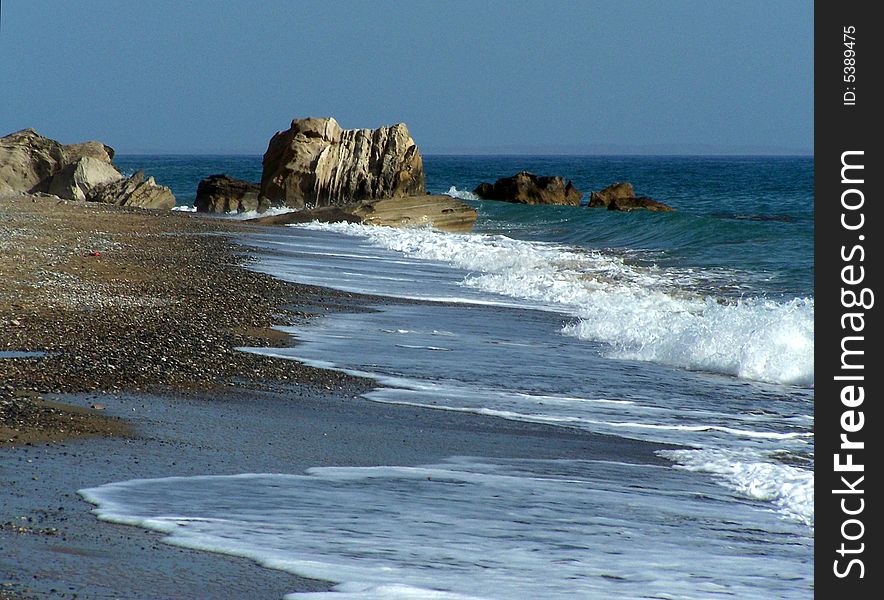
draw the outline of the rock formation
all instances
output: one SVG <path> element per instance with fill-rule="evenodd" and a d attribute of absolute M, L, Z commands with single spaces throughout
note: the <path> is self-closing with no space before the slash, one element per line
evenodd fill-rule
<path fill-rule="evenodd" d="M 145 180 L 142 170 L 127 179 L 113 166 L 114 149 L 96 141 L 65 145 L 41 135 L 32 129 L 26 129 L 0 138 L 0 193 L 26 193 L 33 194 L 48 193 L 63 199 L 96 201 L 124 206 L 171 209 L 175 204 L 175 199 L 169 188 L 157 185 L 152 177 Z"/>
<path fill-rule="evenodd" d="M 430 226 L 440 230 L 452 232 L 470 232 L 477 216 L 475 209 L 460 201 L 445 195 L 425 195 L 374 200 L 340 206 L 327 206 L 253 219 L 248 222 L 264 225 L 303 223 L 315 220 L 326 222 L 346 222 L 399 227 L 413 227 Z"/>
<path fill-rule="evenodd" d="M 591 192 L 588 206 L 592 208 L 607 208 L 613 199 L 622 198 L 635 198 L 635 193 L 632 184 L 627 182 L 625 183 L 618 182 L 609 186 L 598 192 Z"/>
<path fill-rule="evenodd" d="M 291 128 L 273 136 L 264 155 L 260 197 L 294 208 L 343 205 L 364 200 L 420 195 L 425 193 L 421 154 L 404 123 L 374 129 L 343 130 L 333 118 L 309 118 L 292 121 Z"/>
<path fill-rule="evenodd" d="M 578 206 L 583 195 L 575 188 L 570 180 L 566 182 L 562 177 L 538 176 L 525 170 L 511 177 L 498 179 L 493 185 L 489 183 L 482 183 L 472 192 L 483 199 L 498 200 L 532 205 L 545 204 Z"/>
<path fill-rule="evenodd" d="M 608 206 L 608 210 L 612 210 L 624 212 L 629 212 L 635 210 L 645 210 L 657 212 L 670 212 L 674 210 L 673 208 L 660 201 L 654 200 L 648 197 L 638 197 L 636 198 L 615 198 L 611 200 Z"/>
<path fill-rule="evenodd" d="M 175 206 L 176 200 L 169 187 L 157 185 L 153 177 L 144 180 L 144 171 L 139 171 L 127 179 L 123 179 L 105 184 L 97 187 L 86 197 L 87 201 L 101 202 L 123 206 L 156 209 L 170 209 Z"/>
<path fill-rule="evenodd" d="M 67 167 L 85 158 L 93 159 L 98 162 L 84 165 L 79 172 L 77 186 L 81 192 L 92 186 L 105 181 L 110 172 L 107 168 L 95 166 L 100 162 L 114 170 L 112 165 L 113 149 L 97 141 L 68 145 L 63 145 L 56 141 L 42 136 L 32 129 L 25 129 L 0 138 L 0 193 L 27 193 L 48 192 L 55 176 Z M 70 186 L 70 196 L 60 196 L 69 199 L 77 199 L 80 195 Z M 93 173 L 97 173 L 101 181 L 92 182 L 88 177 Z M 78 167 L 73 166 L 64 177 L 69 178 Z M 60 181 L 57 185 L 57 189 L 62 191 L 66 186 Z"/>
<path fill-rule="evenodd" d="M 90 156 L 83 156 L 76 161 L 65 166 L 52 177 L 48 187 L 48 192 L 64 199 L 83 201 L 97 187 L 107 183 L 117 181 L 124 178 L 119 171 L 109 162 Z"/>
<path fill-rule="evenodd" d="M 225 174 L 217 174 L 207 177 L 199 182 L 194 206 L 198 212 L 220 213 L 253 211 L 264 212 L 270 205 L 268 200 L 259 201 L 260 185 L 229 177 Z"/>
<path fill-rule="evenodd" d="M 669 212 L 675 210 L 662 202 L 644 196 L 636 197 L 632 184 L 627 182 L 619 182 L 611 185 L 598 192 L 592 192 L 588 206 L 592 208 L 605 208 L 616 211 L 627 212 L 638 210 L 646 210 L 658 212 Z"/>

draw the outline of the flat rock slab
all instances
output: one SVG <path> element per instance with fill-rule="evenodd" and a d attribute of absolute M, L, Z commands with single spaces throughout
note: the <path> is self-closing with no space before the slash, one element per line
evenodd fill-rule
<path fill-rule="evenodd" d="M 376 200 L 341 206 L 323 207 L 252 219 L 246 222 L 263 225 L 284 225 L 316 221 L 325 222 L 345 222 L 398 227 L 421 227 L 428 226 L 447 232 L 470 232 L 477 217 L 477 211 L 463 202 L 445 195 L 421 195 L 401 198 L 392 198 Z"/>

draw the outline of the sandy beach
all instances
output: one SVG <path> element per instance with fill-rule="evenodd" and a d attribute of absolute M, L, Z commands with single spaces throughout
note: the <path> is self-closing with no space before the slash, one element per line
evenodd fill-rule
<path fill-rule="evenodd" d="M 277 472 L 297 473 L 314 466 L 418 465 L 457 455 L 498 457 L 569 458 L 663 462 L 652 453 L 659 445 L 482 416 L 372 403 L 358 397 L 372 383 L 338 373 L 237 351 L 235 347 L 289 344 L 269 326 L 301 322 L 334 310 L 363 310 L 371 298 L 280 282 L 242 267 L 248 260 L 234 239 L 242 224 L 178 214 L 123 209 L 35 197 L 0 198 L 3 256 L 0 271 L 0 349 L 14 358 L 0 358 L 0 420 L 3 442 L 0 452 L 0 475 L 5 493 L 0 498 L 0 598 L 279 598 L 287 592 L 329 589 L 329 584 L 259 567 L 248 560 L 181 549 L 161 543 L 158 535 L 136 528 L 99 522 L 76 490 L 113 481 L 164 476 Z M 10 353 L 44 352 L 37 356 Z"/>

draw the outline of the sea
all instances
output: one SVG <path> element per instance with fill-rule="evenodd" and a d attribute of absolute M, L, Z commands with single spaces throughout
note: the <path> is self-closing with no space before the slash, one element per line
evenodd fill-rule
<path fill-rule="evenodd" d="M 291 472 L 110 482 L 82 492 L 100 518 L 162 531 L 173 544 L 252 558 L 264 565 L 334 582 L 333 591 L 289 596 L 322 599 L 791 598 L 812 598 L 814 422 L 813 157 L 655 156 L 425 156 L 427 191 L 459 197 L 479 211 L 472 234 L 314 223 L 246 235 L 242 239 L 257 259 L 252 268 L 282 279 L 409 301 L 379 303 L 373 312 L 335 313 L 306 326 L 283 328 L 301 343 L 286 349 L 242 349 L 372 378 L 378 386 L 354 401 L 406 405 L 577 429 L 659 444 L 655 460 L 527 459 L 451 456 L 432 464 L 323 467 Z M 476 185 L 521 171 L 563 176 L 585 193 L 621 181 L 676 208 L 672 213 L 624 213 L 584 207 L 526 206 L 478 199 L 470 193 Z M 262 168 L 259 156 L 120 156 L 115 161 L 125 172 L 140 168 L 172 188 L 184 210 L 192 204 L 198 180 L 216 172 L 258 182 Z"/>

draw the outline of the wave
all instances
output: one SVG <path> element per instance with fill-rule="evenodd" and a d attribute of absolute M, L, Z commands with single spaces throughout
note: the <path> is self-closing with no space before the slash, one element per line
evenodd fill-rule
<path fill-rule="evenodd" d="M 761 298 L 746 298 L 732 302 L 699 293 L 708 282 L 708 274 L 630 265 L 618 256 L 542 242 L 521 241 L 501 235 L 442 233 L 428 229 L 397 229 L 349 224 L 310 224 L 305 227 L 367 238 L 374 244 L 415 258 L 439 261 L 470 272 L 461 284 L 479 290 L 537 303 L 551 310 L 568 313 L 578 320 L 564 326 L 561 333 L 607 345 L 609 357 L 656 362 L 681 368 L 719 373 L 746 379 L 790 385 L 813 386 L 814 299 L 798 298 L 782 302 Z"/>
<path fill-rule="evenodd" d="M 222 215 L 222 217 L 237 220 L 244 220 L 259 217 L 273 216 L 295 212 L 296 209 L 288 207 L 270 207 L 264 212 L 259 213 L 255 210 L 239 212 L 229 212 Z"/>
<path fill-rule="evenodd" d="M 244 220 L 260 217 L 273 216 L 293 212 L 297 209 L 286 207 L 272 207 L 263 212 L 259 213 L 258 211 L 254 210 L 240 212 L 234 211 L 223 213 L 218 213 L 210 215 L 219 218 L 238 220 Z M 197 207 L 189 205 L 179 205 L 172 208 L 171 211 L 186 212 L 197 212 Z"/>
<path fill-rule="evenodd" d="M 480 200 L 480 198 L 471 192 L 459 190 L 454 186 L 451 186 L 445 194 L 451 197 L 463 200 Z"/>
<path fill-rule="evenodd" d="M 752 499 L 772 502 L 785 517 L 813 527 L 814 521 L 814 472 L 792 466 L 759 460 L 747 460 L 734 451 L 715 449 L 698 449 L 696 450 L 671 450 L 658 451 L 660 455 L 675 461 L 681 469 L 710 473 L 718 476 L 726 486 L 741 495 Z"/>
<path fill-rule="evenodd" d="M 806 598 L 813 567 L 808 561 L 791 559 L 782 549 L 808 549 L 813 541 L 795 525 L 739 505 L 724 519 L 706 495 L 674 493 L 655 465 L 602 461 L 498 460 L 454 456 L 439 464 L 406 466 L 314 467 L 302 475 L 270 473 L 132 480 L 79 491 L 101 520 L 161 531 L 164 541 L 183 547 L 246 557 L 267 567 L 333 583 L 331 591 L 291 595 L 286 598 L 436 598 L 450 600 L 472 598 L 710 598 L 724 589 L 738 598 Z M 768 527 L 780 535 L 770 537 Z"/>

